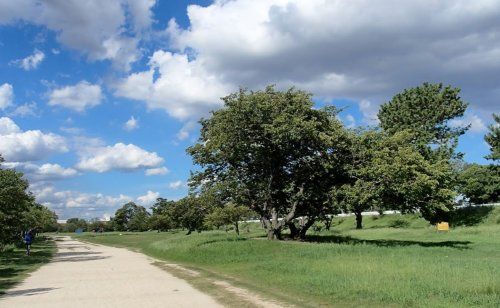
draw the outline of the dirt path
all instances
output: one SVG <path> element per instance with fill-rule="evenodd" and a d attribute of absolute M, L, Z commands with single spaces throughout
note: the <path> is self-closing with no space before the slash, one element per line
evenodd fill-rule
<path fill-rule="evenodd" d="M 39 269 L 23 282 L 7 292 L 0 300 L 0 307 L 150 307 L 222 307 L 209 296 L 195 289 L 182 279 L 177 278 L 153 265 L 145 255 L 124 249 L 89 244 L 76 241 L 68 237 L 62 237 L 57 240 L 58 250 L 53 261 Z"/>

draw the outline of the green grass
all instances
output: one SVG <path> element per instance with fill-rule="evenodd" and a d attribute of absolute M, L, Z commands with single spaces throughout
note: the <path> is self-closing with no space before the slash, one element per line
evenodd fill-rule
<path fill-rule="evenodd" d="M 466 227 L 457 227 L 446 233 L 439 233 L 416 215 L 388 215 L 374 219 L 370 217 L 365 218 L 365 230 L 354 230 L 354 218 L 335 218 L 332 230 L 310 235 L 307 243 L 290 241 L 272 242 L 264 239 L 262 230 L 255 229 L 239 238 L 224 232 L 214 231 L 186 236 L 183 232 L 173 233 L 133 233 L 94 235 L 83 235 L 84 239 L 98 243 L 137 249 L 151 256 L 211 273 L 216 276 L 231 277 L 232 282 L 300 306 L 394 306 L 441 307 L 500 306 L 500 207 Z M 399 219 L 408 223 L 392 223 Z M 406 228 L 390 228 L 391 225 Z"/>
<path fill-rule="evenodd" d="M 55 250 L 54 242 L 50 239 L 42 236 L 41 237 L 37 237 L 32 245 L 31 256 L 25 256 L 25 247 L 20 247 L 12 246 L 0 253 L 0 295 L 13 286 L 25 278 L 26 278 L 29 273 L 35 270 L 44 264 L 49 262 Z"/>

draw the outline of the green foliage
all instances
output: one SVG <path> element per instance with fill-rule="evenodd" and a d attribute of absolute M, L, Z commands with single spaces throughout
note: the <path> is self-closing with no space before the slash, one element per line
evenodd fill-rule
<path fill-rule="evenodd" d="M 80 229 L 83 231 L 88 231 L 88 224 L 86 220 L 85 219 L 75 218 L 69 218 L 71 219 L 67 219 L 66 223 L 62 225 L 62 227 L 61 231 L 64 232 L 74 232 L 78 229 Z"/>
<path fill-rule="evenodd" d="M 500 166 L 496 165 L 487 166 L 476 164 L 469 164 L 458 174 L 460 192 L 471 202 L 475 204 L 492 203 L 500 201 Z"/>
<path fill-rule="evenodd" d="M 167 231 L 175 227 L 175 222 L 174 222 L 171 214 L 174 206 L 175 206 L 175 201 L 170 201 L 166 199 L 162 198 L 158 198 L 156 202 L 152 207 L 152 214 L 149 220 L 149 225 L 150 229 L 154 230 L 163 231 Z"/>
<path fill-rule="evenodd" d="M 53 232 L 58 230 L 57 218 L 58 218 L 56 214 L 45 206 L 34 203 L 25 214 L 22 222 L 24 230 L 35 229 L 39 232 Z"/>
<path fill-rule="evenodd" d="M 445 156 L 451 157 L 458 138 L 461 135 L 468 129 L 468 126 L 452 127 L 448 124 L 449 120 L 463 116 L 468 104 L 459 97 L 460 89 L 449 86 L 443 87 L 442 83 L 436 84 L 425 83 L 418 87 L 407 89 L 400 93 L 395 95 L 389 102 L 382 105 L 378 114 L 382 129 L 390 134 L 394 134 L 404 130 L 409 130 L 414 134 L 414 138 L 413 142 L 426 157 L 433 156 L 432 153 L 445 154 Z M 433 151 L 429 145 L 438 146 Z"/>
<path fill-rule="evenodd" d="M 30 193 L 27 192 L 29 184 L 21 175 L 23 174 L 10 169 L 2 169 L 0 166 L 0 252 L 4 246 L 13 242 L 20 238 L 20 233 L 21 235 L 23 217 L 33 204 L 34 200 Z M 0 165 L 3 161 L 3 159 L 0 155 Z"/>
<path fill-rule="evenodd" d="M 411 144 L 415 137 L 411 131 L 407 130 L 390 134 L 374 131 L 365 131 L 353 136 L 352 159 L 350 163 L 350 182 L 332 190 L 332 195 L 337 204 L 346 211 L 355 212 L 357 217 L 357 227 L 361 229 L 361 212 L 368 210 L 398 209 L 404 213 L 420 211 L 425 218 L 434 222 L 443 219 L 442 214 L 448 212 L 452 207 L 455 194 L 452 189 L 454 175 L 450 165 L 447 160 L 428 160 Z"/>
<path fill-rule="evenodd" d="M 307 215 L 313 219 L 323 211 L 329 197 L 328 192 L 332 185 L 340 180 L 343 174 L 341 169 L 348 144 L 347 134 L 340 122 L 335 117 L 336 111 L 331 109 L 319 110 L 313 109 L 311 94 L 293 89 L 283 92 L 277 91 L 271 86 L 262 91 L 250 91 L 241 90 L 224 98 L 224 108 L 213 112 L 211 117 L 201 121 L 202 127 L 199 142 L 187 150 L 195 162 L 203 169 L 192 176 L 192 184 L 204 191 L 216 185 L 225 191 L 221 195 L 230 201 L 246 206 L 255 211 L 264 222 L 270 239 L 280 238 L 282 229 L 294 219 L 299 213 Z"/>
<path fill-rule="evenodd" d="M 193 231 L 201 232 L 204 228 L 204 221 L 206 216 L 211 210 L 210 204 L 207 204 L 203 198 L 197 197 L 193 195 L 190 195 L 177 201 L 172 208 L 171 215 L 172 220 L 176 223 L 178 227 L 189 230 L 187 234 L 189 234 Z"/>
<path fill-rule="evenodd" d="M 113 219 L 113 223 L 115 230 L 120 231 L 145 231 L 149 229 L 148 222 L 149 214 L 143 206 L 139 206 L 132 202 L 128 202 L 116 211 L 115 215 Z"/>
<path fill-rule="evenodd" d="M 489 132 L 485 135 L 484 140 L 489 144 L 491 153 L 485 158 L 493 160 L 495 161 L 500 160 L 500 115 L 494 114 L 493 115 L 493 116 L 495 123 L 490 125 L 489 128 Z"/>
<path fill-rule="evenodd" d="M 239 222 L 249 218 L 254 214 L 248 207 L 242 206 L 238 206 L 231 203 L 221 208 L 217 208 L 205 217 L 205 223 L 209 226 L 213 226 L 217 228 L 226 225 L 232 225 L 235 227 L 235 231 L 239 236 Z"/>

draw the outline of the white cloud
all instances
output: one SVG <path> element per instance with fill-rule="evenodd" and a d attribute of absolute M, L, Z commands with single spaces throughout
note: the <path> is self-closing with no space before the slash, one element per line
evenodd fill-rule
<path fill-rule="evenodd" d="M 170 171 L 165 167 L 161 167 L 157 168 L 151 168 L 146 170 L 145 173 L 146 176 L 160 175 L 164 175 L 168 173 Z"/>
<path fill-rule="evenodd" d="M 470 125 L 470 127 L 468 131 L 472 133 L 483 133 L 487 131 L 487 127 L 482 119 L 478 117 L 478 116 L 474 114 L 469 113 L 460 119 L 454 119 L 450 121 L 450 125 L 453 127 L 461 127 L 465 126 Z"/>
<path fill-rule="evenodd" d="M 7 117 L 3 117 L 1 118 L 0 119 L 0 136 L 19 133 L 21 132 L 21 130 L 17 124 L 11 119 Z"/>
<path fill-rule="evenodd" d="M 185 186 L 185 183 L 183 181 L 179 180 L 178 181 L 170 182 L 168 186 L 171 189 L 176 190 L 181 188 Z"/>
<path fill-rule="evenodd" d="M 11 84 L 5 83 L 0 86 L 0 110 L 2 110 L 12 105 L 14 95 L 13 92 L 13 88 Z"/>
<path fill-rule="evenodd" d="M 10 118 L 4 117 L 0 119 L 0 152 L 6 161 L 15 162 L 36 161 L 47 157 L 54 153 L 60 153 L 68 151 L 65 139 L 58 135 L 51 133 L 46 134 L 38 130 L 31 130 L 23 132 L 21 130 Z"/>
<path fill-rule="evenodd" d="M 367 100 L 361 100 L 358 104 L 359 109 L 363 116 L 363 122 L 367 124 L 368 125 L 378 125 L 380 121 L 379 122 L 378 115 L 378 106 Z"/>
<path fill-rule="evenodd" d="M 356 122 L 354 117 L 350 114 L 347 114 L 344 118 L 344 122 L 347 128 L 354 128 L 356 126 Z"/>
<path fill-rule="evenodd" d="M 29 178 L 31 182 L 45 181 L 52 180 L 57 180 L 61 179 L 70 178 L 78 175 L 78 171 L 72 168 L 65 168 L 57 164 L 53 164 L 47 163 L 40 165 L 29 163 L 12 162 L 8 163 L 4 163 L 5 167 L 9 168 L 13 168 L 22 172 Z"/>
<path fill-rule="evenodd" d="M 81 170 L 92 171 L 101 173 L 116 169 L 117 170 L 128 171 L 156 167 L 163 163 L 163 159 L 154 152 L 149 152 L 140 148 L 135 145 L 131 144 L 126 145 L 122 143 L 118 143 L 113 146 L 91 148 L 87 153 L 82 153 L 82 157 L 76 167 Z"/>
<path fill-rule="evenodd" d="M 126 131 L 131 131 L 137 129 L 139 126 L 138 120 L 131 116 L 131 118 L 127 121 L 126 122 L 123 127 Z"/>
<path fill-rule="evenodd" d="M 221 106 L 220 98 L 228 94 L 233 87 L 229 87 L 222 83 L 219 76 L 206 70 L 199 60 L 189 61 L 187 54 L 174 54 L 170 52 L 160 50 L 155 52 L 149 62 L 149 70 L 132 74 L 117 84 L 115 95 L 145 102 L 149 109 L 164 109 L 172 116 L 181 120 L 198 119 L 201 115 L 205 115 L 211 110 Z M 159 75 L 155 80 L 154 73 L 158 71 Z"/>
<path fill-rule="evenodd" d="M 19 65 L 19 67 L 20 67 L 27 71 L 34 69 L 36 69 L 39 65 L 44 59 L 45 55 L 42 51 L 35 49 L 34 53 L 31 55 L 23 59 L 16 60 L 15 63 Z"/>
<path fill-rule="evenodd" d="M 49 96 L 49 105 L 54 106 L 61 106 L 81 112 L 88 108 L 91 108 L 101 103 L 102 99 L 102 92 L 100 86 L 91 84 L 86 81 L 81 81 L 73 86 L 67 86 L 53 90 Z"/>
<path fill-rule="evenodd" d="M 137 200 L 138 204 L 148 207 L 152 205 L 156 202 L 156 200 L 160 195 L 158 192 L 148 191 L 145 195 L 137 197 Z"/>
<path fill-rule="evenodd" d="M 177 138 L 180 140 L 184 140 L 188 138 L 189 138 L 191 131 L 195 129 L 197 124 L 195 121 L 187 121 L 179 131 L 177 134 Z"/>
<path fill-rule="evenodd" d="M 22 117 L 31 116 L 36 116 L 37 114 L 36 112 L 37 108 L 37 104 L 33 102 L 31 103 L 26 103 L 17 107 L 13 111 L 8 114 L 11 116 L 18 116 Z"/>
<path fill-rule="evenodd" d="M 56 1 L 21 0 L 16 2 L 6 1 L 0 1 L 0 24 L 9 24 L 21 20 L 48 28 L 56 33 L 58 41 L 69 48 L 80 51 L 92 61 L 99 60 L 111 60 L 116 68 L 128 70 L 131 64 L 140 58 L 140 53 L 137 47 L 142 32 L 148 29 L 153 21 L 150 10 L 156 1 L 149 0 L 109 0 L 105 1 L 95 0 L 80 1 L 76 0 L 68 0 L 63 3 Z"/>
<path fill-rule="evenodd" d="M 37 202 L 43 204 L 56 211 L 60 218 L 81 217 L 98 217 L 107 213 L 116 211 L 117 208 L 128 202 L 133 201 L 133 198 L 122 194 L 115 196 L 111 196 L 98 193 L 87 193 L 76 191 L 67 190 L 59 191 L 52 186 L 43 185 L 43 186 L 31 188 L 36 198 Z"/>
<path fill-rule="evenodd" d="M 189 28 L 182 28 L 172 19 L 166 31 L 169 35 L 171 46 L 177 48 L 179 53 L 190 53 L 192 65 L 216 77 L 219 83 L 229 88 L 242 85 L 251 89 L 260 88 L 271 83 L 277 84 L 280 88 L 294 85 L 313 92 L 318 98 L 348 98 L 358 101 L 365 99 L 378 104 L 405 88 L 418 85 L 423 81 L 438 82 L 461 86 L 463 97 L 481 108 L 493 111 L 500 89 L 496 81 L 500 65 L 500 42 L 497 38 L 500 25 L 500 6 L 494 1 L 472 1 L 460 0 L 451 2 L 427 1 L 400 1 L 390 0 L 371 2 L 363 1 L 283 0 L 256 1 L 252 0 L 236 0 L 232 1 L 216 1 L 205 7 L 193 5 L 188 7 Z M 184 79 L 181 73 L 177 78 Z"/>

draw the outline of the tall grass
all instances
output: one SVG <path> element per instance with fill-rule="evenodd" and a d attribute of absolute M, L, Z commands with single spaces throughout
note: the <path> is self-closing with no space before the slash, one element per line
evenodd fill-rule
<path fill-rule="evenodd" d="M 215 231 L 187 236 L 182 233 L 129 233 L 98 236 L 85 236 L 89 241 L 118 246 L 138 248 L 148 255 L 235 278 L 239 282 L 248 287 L 269 294 L 276 294 L 302 306 L 400 306 L 441 307 L 500 306 L 500 225 L 495 221 L 500 209 L 496 209 L 474 226 L 455 228 L 446 233 L 440 233 L 416 216 L 389 216 L 373 219 L 369 217 L 365 218 L 365 230 L 354 230 L 354 221 L 349 217 L 335 220 L 333 229 L 309 237 L 309 243 L 288 241 L 273 242 L 263 239 L 263 232 L 255 229 L 239 238 L 231 234 Z M 390 227 L 396 219 L 407 221 L 404 228 Z"/>

